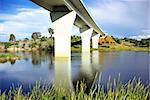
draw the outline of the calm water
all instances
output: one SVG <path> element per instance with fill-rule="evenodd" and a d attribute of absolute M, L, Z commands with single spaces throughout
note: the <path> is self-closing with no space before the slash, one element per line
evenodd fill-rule
<path fill-rule="evenodd" d="M 25 58 L 11 63 L 9 62 L 1 64 L 0 65 L 0 90 L 4 91 L 10 89 L 11 86 L 16 87 L 21 84 L 22 85 L 25 92 L 30 90 L 30 86 L 32 86 L 37 82 L 35 81 L 40 81 L 42 85 L 43 84 L 49 83 L 57 87 L 60 84 L 70 88 L 73 88 L 78 80 L 82 80 L 84 79 L 86 83 L 90 86 L 95 78 L 95 76 L 98 81 L 101 71 L 102 73 L 101 80 L 101 84 L 105 85 L 108 81 L 110 75 L 112 79 L 116 78 L 117 79 L 120 73 L 120 80 L 124 83 L 125 83 L 129 80 L 135 78 L 133 77 L 141 78 L 143 84 L 149 84 L 149 53 L 147 52 L 102 52 L 94 51 L 90 53 L 86 53 L 74 52 L 73 51 L 71 59 L 61 58 L 63 59 L 54 59 L 53 54 L 44 52 L 33 52 L 35 53 L 27 52 L 18 53 L 16 54 Z"/>

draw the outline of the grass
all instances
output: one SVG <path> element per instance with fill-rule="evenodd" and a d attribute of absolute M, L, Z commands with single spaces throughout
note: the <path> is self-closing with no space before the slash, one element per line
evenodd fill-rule
<path fill-rule="evenodd" d="M 11 58 L 14 57 L 18 57 L 14 54 L 6 53 L 4 54 L 0 54 L 0 58 L 7 58 L 7 57 Z"/>
<path fill-rule="evenodd" d="M 150 48 L 146 47 L 140 47 L 132 46 L 118 45 L 108 45 L 108 47 L 101 47 L 100 45 L 98 50 L 101 51 L 138 51 L 149 52 L 150 50 Z"/>
<path fill-rule="evenodd" d="M 16 54 L 7 53 L 3 53 L 5 54 L 0 54 L 0 63 L 4 63 L 8 61 L 14 61 L 20 59 L 20 57 L 15 55 Z"/>
<path fill-rule="evenodd" d="M 150 50 L 149 48 L 137 48 L 139 47 L 135 48 L 130 47 L 132 48 L 101 48 L 101 47 L 97 50 L 102 51 L 113 51 L 111 52 L 116 51 L 135 51 L 139 52 L 137 51 L 142 52 L 149 52 Z"/>
<path fill-rule="evenodd" d="M 105 87 L 99 84 L 95 86 L 98 87 L 94 89 L 92 88 L 91 88 L 89 93 L 87 93 L 85 92 L 86 88 L 87 88 L 85 83 L 83 82 L 77 82 L 76 88 L 75 91 L 70 90 L 62 87 L 57 88 L 48 86 L 43 86 L 37 85 L 33 88 L 31 92 L 23 95 L 21 85 L 19 88 L 15 89 L 9 91 L 8 95 L 6 95 L 5 91 L 4 93 L 0 93 L 0 100 L 149 100 L 150 93 L 149 88 L 149 86 L 144 86 L 140 80 L 137 81 L 135 80 L 130 81 L 126 84 L 122 84 L 122 83 L 115 80 L 114 81 L 113 83 L 109 82 L 108 83 L 106 87 L 106 90 L 104 89 Z"/>

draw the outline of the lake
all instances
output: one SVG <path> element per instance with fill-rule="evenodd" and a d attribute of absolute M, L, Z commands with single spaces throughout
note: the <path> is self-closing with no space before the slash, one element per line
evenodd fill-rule
<path fill-rule="evenodd" d="M 64 58 L 54 58 L 53 54 L 51 53 L 45 52 L 41 52 L 35 51 L 37 52 L 23 52 L 15 53 L 18 55 L 23 57 L 23 59 L 22 60 L 18 60 L 15 62 L 0 63 L 0 90 L 3 91 L 7 91 L 11 89 L 11 87 L 17 87 L 18 85 L 22 85 L 24 93 L 25 92 L 31 91 L 31 87 L 35 85 L 38 80 L 42 84 L 50 84 L 57 87 L 61 84 L 69 88 L 74 88 L 74 87 L 78 80 L 83 80 L 88 84 L 86 85 L 90 87 L 94 80 L 96 80 L 96 81 L 100 80 L 100 84 L 105 85 L 106 85 L 111 75 L 111 80 L 116 79 L 120 76 L 120 81 L 125 84 L 127 82 L 135 77 L 138 79 L 140 78 L 143 84 L 147 85 L 148 83 L 149 85 L 149 58 L 150 60 L 149 52 L 134 52 L 130 51 L 112 52 L 105 52 L 93 51 L 90 53 L 72 52 L 72 55 L 70 59 Z"/>

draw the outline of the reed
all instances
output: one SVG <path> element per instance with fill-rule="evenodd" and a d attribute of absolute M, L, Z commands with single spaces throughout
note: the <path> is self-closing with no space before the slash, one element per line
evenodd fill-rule
<path fill-rule="evenodd" d="M 88 93 L 85 91 L 87 87 L 85 83 L 83 82 L 77 82 L 76 88 L 74 91 L 66 89 L 62 87 L 58 88 L 57 89 L 47 85 L 48 86 L 42 86 L 38 84 L 37 85 L 33 87 L 32 91 L 26 94 L 23 94 L 22 90 L 22 86 L 21 86 L 18 88 L 10 90 L 7 96 L 5 92 L 1 93 L 0 91 L 0 100 L 149 100 L 150 93 L 149 86 L 147 86 L 143 85 L 140 79 L 136 81 L 134 78 L 133 80 L 128 82 L 129 83 L 124 84 L 121 82 L 117 82 L 119 81 L 115 80 L 112 82 L 110 81 L 108 82 L 106 87 L 99 84 L 95 85 L 95 88 L 91 88 L 89 93 Z"/>

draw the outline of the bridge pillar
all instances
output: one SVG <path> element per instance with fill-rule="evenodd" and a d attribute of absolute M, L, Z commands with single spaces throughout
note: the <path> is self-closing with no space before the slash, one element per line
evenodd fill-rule
<path fill-rule="evenodd" d="M 54 30 L 55 46 L 55 57 L 70 57 L 71 55 L 71 32 L 76 16 L 76 12 L 74 11 L 70 12 L 52 12 L 51 14 L 51 18 L 53 23 L 52 24 Z"/>
<path fill-rule="evenodd" d="M 92 48 L 98 49 L 98 45 L 100 34 L 98 34 L 92 37 Z"/>
<path fill-rule="evenodd" d="M 81 33 L 82 45 L 82 52 L 90 52 L 90 40 L 93 32 L 93 28 L 91 28 Z"/>

